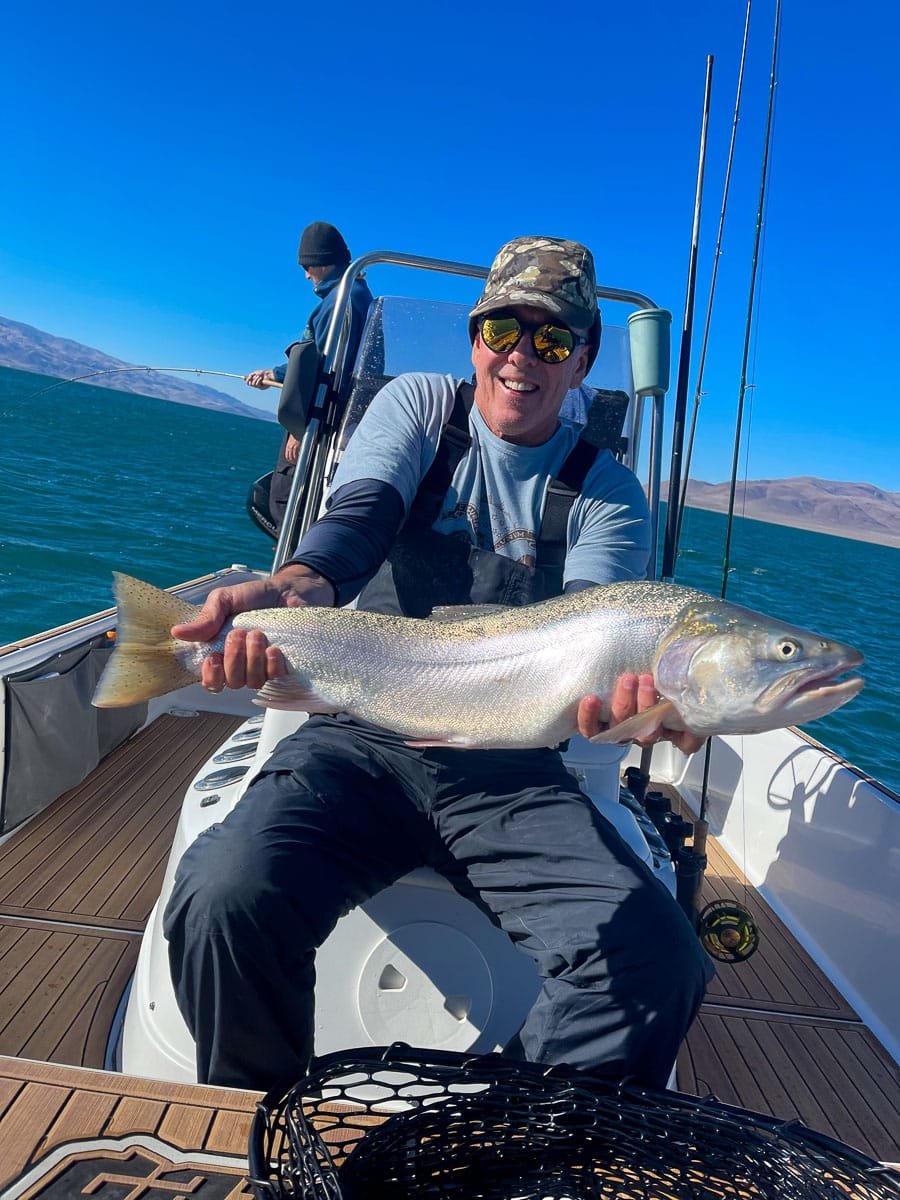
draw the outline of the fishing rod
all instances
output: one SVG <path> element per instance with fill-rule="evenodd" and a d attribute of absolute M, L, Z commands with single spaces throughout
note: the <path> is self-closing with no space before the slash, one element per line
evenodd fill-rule
<path fill-rule="evenodd" d="M 720 596 L 725 597 L 730 567 L 730 552 L 734 521 L 734 511 L 745 400 L 748 386 L 747 371 L 755 310 L 759 254 L 764 218 L 768 185 L 771 146 L 774 123 L 774 106 L 777 82 L 777 63 L 780 35 L 781 0 L 776 0 L 769 92 L 752 256 L 747 311 L 745 322 L 738 400 L 728 503 Z M 708 754 L 701 797 L 701 818 L 706 817 L 709 759 Z"/>
<path fill-rule="evenodd" d="M 752 256 L 747 312 L 745 323 L 731 475 L 720 596 L 725 598 L 729 571 L 730 550 L 734 519 L 734 509 L 745 400 L 748 387 L 747 371 L 755 310 L 760 247 L 767 199 L 771 144 L 773 133 L 781 11 L 781 0 L 776 0 L 775 18 L 767 111 L 760 182 Z"/>
<path fill-rule="evenodd" d="M 701 129 L 700 147 L 692 227 L 691 245 L 676 393 L 675 422 L 673 430 L 672 463 L 670 471 L 668 508 L 661 574 L 662 579 L 671 581 L 675 547 L 672 496 L 677 495 L 684 430 L 684 414 L 686 410 L 687 378 L 692 325 L 703 179 L 705 167 L 707 132 L 710 106 L 713 55 L 707 56 L 707 66 Z M 649 779 L 653 747 L 644 747 L 641 755 L 640 772 Z"/>
<path fill-rule="evenodd" d="M 703 186 L 706 158 L 707 136 L 710 108 L 713 56 L 709 54 L 707 62 L 700 145 L 688 273 L 675 400 L 672 449 L 668 496 L 667 516 L 661 572 L 662 580 L 672 582 L 677 546 L 678 512 L 684 432 L 690 362 L 690 348 L 692 332 Z"/>
<path fill-rule="evenodd" d="M 677 549 L 678 507 L 690 361 L 690 348 L 692 336 L 700 223 L 712 86 L 713 56 L 709 55 L 707 59 L 699 154 L 688 271 L 676 390 L 667 514 L 661 573 L 663 581 L 672 582 Z M 690 919 L 695 921 L 706 858 L 697 845 L 694 837 L 695 846 L 680 844 L 676 852 L 672 850 L 676 876 L 676 899 Z M 642 792 L 650 779 L 653 747 L 647 745 L 642 751 L 638 776 Z M 688 825 L 682 821 L 677 828 L 687 830 Z M 677 840 L 682 843 L 683 833 Z"/>
<path fill-rule="evenodd" d="M 245 380 L 244 375 L 229 372 L 200 368 L 137 366 L 118 367 L 94 371 L 83 375 L 59 380 L 21 398 L 15 407 L 38 398 L 60 387 L 77 382 L 81 382 L 102 376 L 122 373 L 145 372 L 190 373 L 202 375 L 210 375 Z M 269 386 L 281 388 L 283 383 L 273 380 L 267 382 Z M 10 408 L 5 410 L 3 415 L 9 415 L 14 409 Z"/>
<path fill-rule="evenodd" d="M 206 374 L 243 380 L 247 377 L 240 374 L 209 369 L 198 368 L 142 366 L 129 366 L 127 367 L 103 369 L 79 376 L 57 381 L 48 386 L 28 395 L 25 399 L 31 400 L 69 383 L 80 382 L 101 376 L 120 373 L 139 372 L 158 372 Z M 271 381 L 270 386 L 282 387 L 281 382 Z"/>
<path fill-rule="evenodd" d="M 682 522 L 687 502 L 687 494 L 695 435 L 701 399 L 706 356 L 708 347 L 711 319 L 716 291 L 719 260 L 721 256 L 723 236 L 740 112 L 749 33 L 752 0 L 747 0 L 745 20 L 731 133 L 722 193 L 722 197 L 704 325 L 699 356 L 698 369 L 687 449 L 685 457 L 682 488 L 678 503 L 678 517 L 675 538 L 675 549 L 676 557 L 680 543 Z M 670 485 L 670 504 L 673 490 Z"/>
<path fill-rule="evenodd" d="M 780 34 L 781 0 L 776 0 L 768 100 L 751 266 L 744 334 L 724 551 L 720 595 L 724 600 L 730 568 L 730 552 L 745 400 L 748 387 L 747 371 L 756 305 L 756 284 L 758 275 L 760 246 L 767 199 L 777 82 L 777 68 Z M 740 961 L 752 954 L 758 944 L 759 934 L 754 920 L 746 908 L 729 901 L 713 901 L 699 916 L 699 935 L 706 948 L 725 961 Z M 701 788 L 698 818 L 695 824 L 693 841 L 695 849 L 704 853 L 708 831 L 708 795 L 712 745 L 707 742 Z"/>

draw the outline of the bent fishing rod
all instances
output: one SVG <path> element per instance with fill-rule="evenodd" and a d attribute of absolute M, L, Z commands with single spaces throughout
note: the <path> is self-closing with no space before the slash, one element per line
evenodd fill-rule
<path fill-rule="evenodd" d="M 117 368 L 109 368 L 95 371 L 79 376 L 59 380 L 22 398 L 21 403 L 27 400 L 34 400 L 60 387 L 77 382 L 82 382 L 105 375 L 140 372 L 187 373 L 225 377 L 244 381 L 247 376 L 235 373 L 202 368 L 139 366 L 128 366 Z M 280 381 L 266 381 L 267 386 L 279 388 L 283 386 Z"/>

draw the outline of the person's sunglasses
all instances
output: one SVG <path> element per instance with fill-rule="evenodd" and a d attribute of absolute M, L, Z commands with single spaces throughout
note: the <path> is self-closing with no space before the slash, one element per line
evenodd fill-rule
<path fill-rule="evenodd" d="M 547 322 L 537 326 L 524 323 L 514 316 L 504 315 L 482 317 L 479 328 L 482 341 L 492 352 L 500 354 L 510 353 L 518 344 L 524 334 L 529 334 L 535 354 L 542 361 L 548 363 L 560 363 L 567 359 L 576 347 L 587 343 L 587 339 L 577 335 L 565 326 Z"/>

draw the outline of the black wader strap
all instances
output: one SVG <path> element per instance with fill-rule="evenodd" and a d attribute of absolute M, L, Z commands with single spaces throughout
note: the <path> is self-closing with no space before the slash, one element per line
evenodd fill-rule
<path fill-rule="evenodd" d="M 548 487 L 541 527 L 536 549 L 536 562 L 540 567 L 558 561 L 563 563 L 566 551 L 568 519 L 573 503 L 582 490 L 587 475 L 593 466 L 599 451 L 599 447 L 580 439 L 568 456 L 555 479 L 551 481 Z"/>
<path fill-rule="evenodd" d="M 450 487 L 455 470 L 471 444 L 468 428 L 469 415 L 474 401 L 474 387 L 464 380 L 458 385 L 452 410 L 441 436 L 435 459 L 423 479 L 413 503 L 409 521 L 430 529 L 439 514 L 440 506 Z M 556 477 L 548 486 L 543 516 L 536 549 L 536 561 L 539 567 L 555 567 L 560 570 L 565 559 L 569 513 L 600 450 L 596 446 L 580 438 L 568 456 Z"/>
<path fill-rule="evenodd" d="M 409 520 L 430 528 L 437 518 L 441 504 L 449 489 L 456 469 L 472 442 L 468 430 L 468 419 L 474 400 L 474 389 L 471 383 L 463 381 L 457 387 L 453 408 L 442 432 L 434 460 L 420 485 L 412 505 Z"/>

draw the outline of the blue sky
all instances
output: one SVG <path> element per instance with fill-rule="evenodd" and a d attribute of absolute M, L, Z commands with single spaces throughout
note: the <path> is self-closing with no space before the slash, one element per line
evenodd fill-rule
<path fill-rule="evenodd" d="M 502 241 L 527 232 L 572 237 L 591 246 L 602 282 L 646 293 L 673 312 L 676 345 L 683 316 L 707 54 L 714 64 L 690 395 L 692 401 L 733 113 L 746 0 L 558 5 L 519 0 L 513 5 L 391 3 L 324 7 L 278 0 L 265 5 L 158 0 L 153 6 L 60 1 L 52 6 L 15 5 L 4 14 L 0 213 L 0 313 L 136 363 L 244 372 L 274 363 L 302 326 L 313 297 L 295 261 L 299 232 L 309 220 L 326 219 L 340 226 L 354 252 L 389 249 L 487 264 Z M 741 475 L 750 478 L 813 475 L 900 490 L 894 297 L 900 261 L 898 230 L 900 91 L 896 61 L 900 16 L 895 4 L 784 0 L 770 189 L 765 221 Z M 769 81 L 774 0 L 754 0 L 741 116 L 692 475 L 714 482 L 729 477 Z M 369 276 L 374 291 L 402 290 L 395 272 L 377 267 Z M 272 395 L 209 379 L 251 403 L 266 404 Z M 473 284 L 445 282 L 445 298 L 473 300 Z"/>

